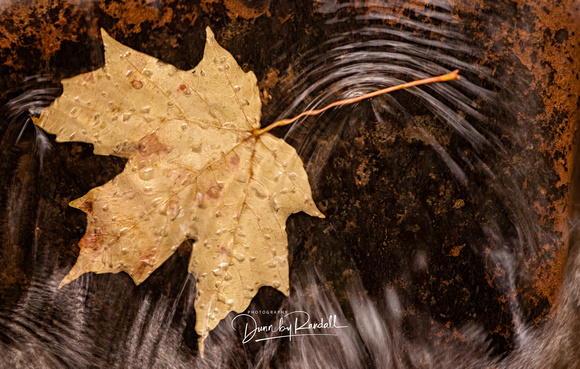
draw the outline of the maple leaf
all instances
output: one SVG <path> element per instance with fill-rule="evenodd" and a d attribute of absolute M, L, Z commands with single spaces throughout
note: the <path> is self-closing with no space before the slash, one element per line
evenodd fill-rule
<path fill-rule="evenodd" d="M 189 238 L 194 240 L 188 271 L 196 276 L 196 330 L 200 337 L 200 351 L 208 334 L 230 311 L 243 312 L 261 286 L 271 286 L 288 296 L 289 280 L 286 221 L 290 214 L 303 211 L 313 216 L 324 217 L 313 202 L 307 176 L 296 150 L 282 140 L 260 129 L 261 104 L 255 74 L 243 72 L 232 56 L 217 43 L 208 27 L 203 59 L 193 70 L 183 71 L 121 44 L 102 31 L 105 54 L 105 67 L 63 81 L 64 93 L 44 110 L 36 124 L 56 136 L 57 142 L 76 141 L 94 144 L 94 154 L 120 156 L 128 159 L 124 171 L 111 180 L 69 204 L 87 213 L 87 230 L 79 243 L 80 253 L 76 263 L 61 283 L 60 288 L 87 272 L 104 273 L 127 272 L 138 285 L 172 255 L 181 243 Z"/>

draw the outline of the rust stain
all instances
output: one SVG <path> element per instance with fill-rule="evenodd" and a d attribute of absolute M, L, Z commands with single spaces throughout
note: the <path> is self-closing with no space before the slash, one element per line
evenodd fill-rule
<path fill-rule="evenodd" d="M 570 2 L 567 6 L 557 6 L 546 8 L 544 2 L 536 1 L 532 2 L 517 0 L 520 7 L 529 6 L 537 18 L 534 27 L 534 32 L 527 34 L 522 30 L 518 36 L 532 43 L 541 43 L 542 47 L 540 53 L 541 63 L 534 59 L 537 48 L 522 48 L 522 43 L 514 43 L 516 54 L 524 65 L 530 70 L 533 77 L 532 87 L 541 91 L 544 110 L 539 118 L 548 134 L 538 134 L 537 139 L 540 143 L 540 149 L 551 161 L 559 178 L 554 188 L 561 189 L 564 195 L 560 198 L 548 196 L 550 207 L 537 209 L 538 214 L 542 215 L 542 224 L 547 227 L 552 224 L 555 231 L 561 233 L 560 246 L 551 245 L 540 254 L 533 267 L 536 293 L 547 298 L 553 304 L 561 286 L 567 256 L 569 191 L 574 153 L 573 144 L 579 116 L 577 106 L 580 90 L 580 80 L 577 73 L 580 69 L 579 52 L 580 33 L 578 34 L 580 9 L 578 4 Z M 543 254 L 548 255 L 547 262 L 542 258 Z"/>
<path fill-rule="evenodd" d="M 261 5 L 259 1 L 251 2 L 239 0 L 222 0 L 227 10 L 228 16 L 233 19 L 237 18 L 238 16 L 245 19 L 251 19 L 256 18 L 260 16 L 268 11 L 270 5 L 270 1 L 265 1 Z M 251 4 L 255 6 L 249 5 Z"/>
<path fill-rule="evenodd" d="M 30 64 L 31 60 L 23 60 L 22 55 L 19 51 L 25 52 L 25 49 L 34 49 L 35 56 L 44 62 L 48 61 L 61 47 L 62 43 L 68 41 L 77 42 L 80 34 L 80 26 L 84 23 L 85 11 L 73 3 L 64 3 L 42 0 L 5 5 L 0 18 L 0 57 L 3 61 L 4 66 L 16 69 L 23 69 L 25 62 Z"/>
<path fill-rule="evenodd" d="M 551 304 L 555 304 L 564 275 L 568 252 L 567 248 L 562 247 L 556 251 L 554 258 L 547 263 L 545 267 L 537 267 L 533 269 L 534 273 L 533 279 L 534 283 L 533 288 L 539 295 L 548 299 Z"/>
<path fill-rule="evenodd" d="M 466 245 L 467 244 L 463 244 L 461 245 L 454 246 L 450 251 L 449 254 L 451 256 L 458 257 L 461 251 Z"/>
<path fill-rule="evenodd" d="M 211 12 L 213 8 L 225 7 L 228 16 L 231 20 L 235 20 L 239 17 L 248 20 L 256 18 L 269 11 L 270 1 L 254 1 L 250 2 L 241 0 L 201 0 L 201 7 L 204 12 Z"/>
<path fill-rule="evenodd" d="M 565 1 L 555 6 L 549 6 L 546 1 L 508 0 L 497 4 L 511 7 L 514 11 L 513 22 L 505 22 L 494 25 L 497 29 L 493 34 L 480 34 L 486 53 L 484 61 L 495 68 L 491 71 L 496 74 L 499 61 L 515 57 L 529 73 L 528 88 L 524 93 L 528 97 L 538 96 L 536 116 L 518 115 L 519 124 L 530 129 L 526 141 L 530 142 L 520 157 L 525 160 L 526 152 L 532 153 L 539 152 L 554 172 L 545 174 L 549 181 L 543 188 L 531 188 L 528 182 L 523 184 L 524 191 L 538 191 L 529 201 L 538 217 L 539 225 L 555 237 L 545 241 L 534 256 L 523 261 L 531 275 L 529 288 L 521 289 L 523 298 L 532 305 L 537 304 L 538 298 L 545 298 L 553 306 L 561 286 L 567 254 L 569 232 L 568 219 L 569 215 L 571 174 L 576 145 L 574 139 L 580 115 L 577 107 L 580 91 L 580 80 L 577 73 L 580 68 L 580 5 L 572 1 Z M 493 12 L 492 3 L 481 0 L 474 0 L 463 4 L 455 3 L 462 10 L 476 13 Z M 503 64 L 508 75 L 514 72 L 509 65 Z M 494 45 L 499 45 L 504 54 L 498 54 Z M 550 177 L 553 173 L 557 176 L 553 181 Z M 474 22 L 473 29 L 478 29 Z"/>
<path fill-rule="evenodd" d="M 177 25 L 180 30 L 193 23 L 200 17 L 200 4 L 194 3 L 188 4 L 175 0 L 166 0 L 161 7 L 157 4 L 140 0 L 130 0 L 119 2 L 68 0 L 59 1 L 37 0 L 24 2 L 0 2 L 0 58 L 2 65 L 15 71 L 45 68 L 49 69 L 54 57 L 65 43 L 86 43 L 87 39 L 100 40 L 99 28 L 104 27 L 114 38 L 122 40 L 152 29 L 168 35 L 162 47 L 175 48 L 179 46 L 179 36 L 168 34 L 167 27 L 171 24 Z"/>
<path fill-rule="evenodd" d="M 97 7 L 103 12 L 116 20 L 113 26 L 110 30 L 113 35 L 120 35 L 127 36 L 142 32 L 144 27 L 151 27 L 151 25 L 155 28 L 163 27 L 171 23 L 174 15 L 171 7 L 166 6 L 158 8 L 154 6 L 145 4 L 141 1 L 135 0 L 128 0 L 121 2 L 110 2 L 112 3 L 98 2 Z"/>

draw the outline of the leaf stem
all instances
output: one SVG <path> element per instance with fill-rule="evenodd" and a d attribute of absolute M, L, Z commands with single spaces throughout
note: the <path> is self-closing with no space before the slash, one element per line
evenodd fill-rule
<path fill-rule="evenodd" d="M 320 109 L 307 110 L 298 115 L 293 118 L 280 120 L 273 123 L 262 129 L 255 129 L 252 136 L 255 137 L 259 136 L 277 127 L 288 125 L 305 116 L 315 116 L 333 107 L 351 104 L 373 97 L 399 90 L 411 87 L 433 83 L 451 81 L 460 79 L 459 70 L 454 70 L 454 71 L 446 74 L 428 78 L 405 83 L 379 90 L 356 97 L 337 101 L 330 104 Z"/>

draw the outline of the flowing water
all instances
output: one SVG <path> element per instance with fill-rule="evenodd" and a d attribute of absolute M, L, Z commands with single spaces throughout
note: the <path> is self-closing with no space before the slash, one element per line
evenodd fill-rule
<path fill-rule="evenodd" d="M 298 214 L 288 222 L 292 294 L 287 298 L 269 288 L 263 288 L 248 309 L 256 327 L 275 325 L 290 312 L 307 312 L 312 322 L 335 320 L 332 336 L 309 336 L 244 342 L 249 317 L 231 314 L 208 336 L 204 358 L 199 357 L 194 328 L 195 278 L 187 273 L 189 242 L 138 288 L 127 275 L 85 275 L 61 290 L 56 289 L 76 258 L 75 244 L 84 232 L 84 215 L 66 204 L 115 176 L 124 166 L 122 159 L 93 156 L 88 144 L 58 144 L 29 120 L 61 93 L 58 76 L 28 77 L 17 90 L 9 91 L 1 132 L 2 168 L 1 273 L 6 281 L 0 296 L 0 367 L 5 368 L 441 368 L 469 367 L 579 368 L 580 282 L 574 279 L 580 267 L 573 237 L 559 301 L 534 290 L 538 285 L 533 269 L 552 261 L 567 241 L 561 231 L 538 215 L 538 208 L 549 208 L 558 195 L 543 189 L 554 187 L 558 179 L 552 163 L 539 148 L 551 133 L 539 128 L 538 114 L 545 107 L 531 88 L 530 71 L 509 52 L 509 45 L 489 42 L 506 25 L 521 30 L 531 26 L 502 1 L 490 11 L 472 12 L 451 1 L 336 2 L 323 0 L 308 5 L 306 14 L 296 9 L 290 22 L 307 30 L 284 41 L 283 31 L 271 48 L 281 53 L 249 59 L 264 70 L 255 73 L 271 95 L 263 109 L 263 123 L 389 86 L 460 69 L 462 80 L 408 89 L 328 111 L 321 116 L 306 118 L 274 132 L 295 147 L 306 165 L 315 200 L 327 217 L 322 221 Z M 99 19 L 90 4 L 83 5 L 88 19 Z M 278 70 L 274 84 L 266 77 L 272 69 Z M 162 1 L 147 6 L 163 7 Z"/>

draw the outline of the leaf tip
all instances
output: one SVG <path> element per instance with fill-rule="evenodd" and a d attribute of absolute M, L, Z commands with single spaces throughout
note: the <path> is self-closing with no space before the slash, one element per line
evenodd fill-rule
<path fill-rule="evenodd" d="M 111 38 L 111 36 L 106 32 L 104 28 L 100 28 L 101 36 L 103 40 L 106 39 Z"/>
<path fill-rule="evenodd" d="M 41 113 L 41 117 L 30 117 L 31 120 L 34 125 L 39 127 L 43 128 L 44 124 L 46 121 L 46 114 L 47 108 L 43 109 Z"/>
<path fill-rule="evenodd" d="M 63 279 L 60 284 L 58 288 L 59 289 L 75 280 L 85 273 L 85 268 L 82 262 L 78 262 L 80 261 L 78 259 L 77 262 Z"/>
<path fill-rule="evenodd" d="M 207 26 L 206 29 L 206 36 L 207 42 L 211 42 L 210 41 L 215 39 L 215 36 L 213 32 L 209 26 Z"/>
<path fill-rule="evenodd" d="M 86 213 L 87 214 L 91 214 L 93 211 L 93 201 L 87 196 L 90 192 L 86 194 L 86 195 L 82 197 L 69 202 L 69 206 L 80 210 Z"/>
<path fill-rule="evenodd" d="M 59 285 L 57 289 L 59 290 L 63 287 L 68 284 L 72 281 L 68 274 L 67 276 L 65 276 Z"/>
<path fill-rule="evenodd" d="M 308 215 L 316 217 L 323 219 L 326 218 L 324 214 L 319 210 L 313 201 L 311 201 L 311 203 L 309 207 L 308 208 L 304 210 Z"/>
<path fill-rule="evenodd" d="M 121 44 L 117 41 L 102 28 L 100 29 L 101 33 L 101 36 L 104 48 L 105 48 L 105 58 L 107 61 L 108 50 L 109 52 L 111 51 L 110 46 L 113 45 L 117 47 L 117 48 L 121 48 L 126 47 L 125 45 Z"/>
<path fill-rule="evenodd" d="M 142 283 L 144 282 L 144 280 L 148 278 L 151 273 L 151 272 L 148 273 L 144 271 L 140 273 L 137 272 L 133 273 L 127 273 L 132 279 L 135 285 L 138 286 Z"/>

